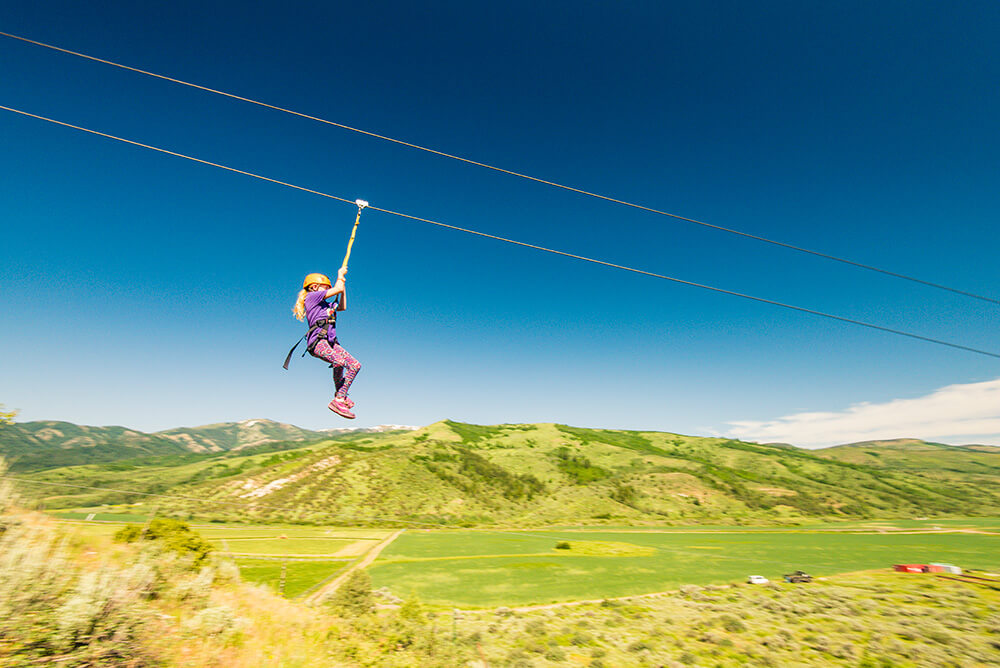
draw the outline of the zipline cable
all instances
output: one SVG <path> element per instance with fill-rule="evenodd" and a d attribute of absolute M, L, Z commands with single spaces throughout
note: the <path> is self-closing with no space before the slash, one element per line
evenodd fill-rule
<path fill-rule="evenodd" d="M 863 321 L 712 286 L 588 257 L 507 238 L 391 210 L 368 205 L 372 209 L 383 213 L 532 249 L 689 286 L 754 301 L 910 338 L 1000 359 L 1000 353 L 992 352 Z M 73 129 L 207 165 L 343 202 L 358 205 L 356 201 L 213 162 L 64 122 L 1 105 L 0 109 Z"/>
<path fill-rule="evenodd" d="M 856 267 L 999 305 L 1000 299 L 993 298 L 829 254 L 761 236 L 679 215 L 661 210 L 525 174 L 383 135 L 275 105 L 111 61 L 1 31 L 0 35 L 27 43 L 152 77 L 274 110 L 422 151 L 553 187 L 694 224 Z"/>

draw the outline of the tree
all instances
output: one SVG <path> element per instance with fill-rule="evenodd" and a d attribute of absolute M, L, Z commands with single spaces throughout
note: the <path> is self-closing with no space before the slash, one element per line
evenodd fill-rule
<path fill-rule="evenodd" d="M 14 423 L 14 418 L 18 412 L 17 410 L 7 411 L 5 408 L 4 404 L 0 404 L 0 426 L 5 424 L 9 425 Z"/>
<path fill-rule="evenodd" d="M 374 602 L 371 592 L 371 579 L 366 571 L 359 569 L 350 574 L 337 591 L 332 602 L 333 606 L 345 612 L 356 614 L 363 614 L 368 612 L 372 609 Z"/>
<path fill-rule="evenodd" d="M 156 518 L 151 520 L 145 529 L 135 524 L 127 524 L 114 534 L 114 541 L 130 543 L 141 539 L 150 540 L 162 540 L 167 548 L 183 555 L 193 555 L 195 564 L 202 564 L 214 547 L 193 530 L 188 524 L 176 520 L 164 518 Z"/>

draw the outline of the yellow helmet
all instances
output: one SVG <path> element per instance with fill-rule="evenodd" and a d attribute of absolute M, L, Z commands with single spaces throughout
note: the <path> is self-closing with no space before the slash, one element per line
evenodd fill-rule
<path fill-rule="evenodd" d="M 311 284 L 332 285 L 328 276 L 318 273 L 310 273 L 305 278 L 303 282 L 303 289 L 307 289 Z"/>

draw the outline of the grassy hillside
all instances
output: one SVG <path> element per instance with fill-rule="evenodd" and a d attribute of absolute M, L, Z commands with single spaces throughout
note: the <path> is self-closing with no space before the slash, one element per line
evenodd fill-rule
<path fill-rule="evenodd" d="M 23 494 L 40 501 L 48 508 L 113 505 L 148 501 L 144 509 L 166 503 L 151 494 L 187 494 L 193 486 L 215 479 L 231 480 L 244 475 L 258 475 L 310 456 L 315 450 L 327 448 L 336 444 L 348 448 L 356 441 L 369 441 L 371 434 L 347 433 L 306 442 L 286 441 L 267 443 L 235 451 L 208 453 L 184 453 L 124 459 L 107 463 L 63 467 L 33 472 L 11 472 L 18 478 Z M 224 502 L 223 507 L 215 503 L 202 503 L 197 514 L 203 517 L 233 503 Z M 113 490 L 127 490 L 132 493 Z M 137 512 L 145 512 L 141 507 Z"/>
<path fill-rule="evenodd" d="M 831 447 L 812 451 L 817 455 L 845 462 L 868 465 L 879 468 L 904 468 L 908 470 L 929 472 L 942 471 L 992 475 L 1000 475 L 1000 447 L 979 445 L 954 446 L 913 439 L 894 439 L 896 440 L 869 441 Z"/>
<path fill-rule="evenodd" d="M 276 453 L 241 452 L 159 464 L 137 462 L 124 480 L 119 468 L 131 463 L 58 469 L 31 475 L 35 479 L 89 486 L 104 486 L 179 494 L 192 499 L 158 499 L 160 512 L 227 521 L 253 520 L 328 523 L 386 522 L 390 518 L 439 524 L 532 526 L 563 523 L 621 524 L 792 523 L 811 518 L 905 517 L 1000 514 L 999 456 L 984 452 L 935 451 L 940 463 L 917 463 L 909 467 L 846 461 L 826 453 L 667 433 L 585 429 L 553 424 L 483 426 L 443 421 L 416 431 L 379 434 L 355 434 L 317 442 Z M 47 507 L 65 507 L 142 500 L 138 497 L 96 491 L 47 489 Z M 967 462 L 947 468 L 949 454 L 983 458 L 975 472 L 961 470 Z"/>
<path fill-rule="evenodd" d="M 53 421 L 39 421 L 0 426 L 0 452 L 14 471 L 30 471 L 69 466 L 96 464 L 140 457 L 173 455 L 192 452 L 197 453 L 232 451 L 272 442 L 317 440 L 325 434 L 269 420 L 246 420 L 241 422 L 216 424 L 189 428 L 178 428 L 150 434 L 118 426 L 96 427 Z"/>
<path fill-rule="evenodd" d="M 980 498 L 1000 495 L 1000 447 L 978 445 L 952 446 L 911 439 L 899 439 L 888 441 L 873 441 L 833 447 L 814 451 L 818 456 L 842 462 L 870 467 L 885 471 L 899 471 L 931 485 L 954 485 Z"/>
<path fill-rule="evenodd" d="M 188 452 L 188 448 L 172 440 L 118 426 L 104 427 L 81 426 L 65 422 L 51 421 L 37 421 L 7 425 L 0 424 L 0 455 L 4 456 L 13 470 L 25 471 L 97 462 L 113 461 L 118 459 L 154 455 L 164 455 Z"/>

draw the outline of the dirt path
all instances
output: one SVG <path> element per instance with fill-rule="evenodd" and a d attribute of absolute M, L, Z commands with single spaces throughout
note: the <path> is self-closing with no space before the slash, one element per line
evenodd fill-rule
<path fill-rule="evenodd" d="M 403 531 L 403 528 L 393 533 L 369 551 L 360 561 L 349 568 L 337 577 L 307 597 L 304 601 L 308 604 L 316 604 L 321 603 L 333 595 L 341 585 L 354 571 L 365 568 L 373 562 L 385 548 L 389 546 Z"/>

